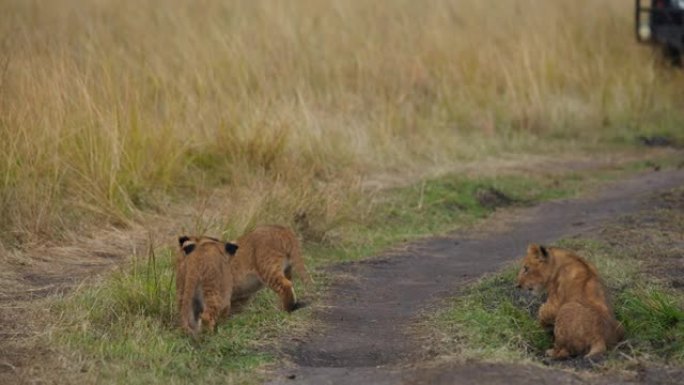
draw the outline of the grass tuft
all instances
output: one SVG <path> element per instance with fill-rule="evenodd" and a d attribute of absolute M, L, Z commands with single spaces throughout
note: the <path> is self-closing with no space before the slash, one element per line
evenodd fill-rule
<path fill-rule="evenodd" d="M 241 383 L 259 380 L 254 370 L 273 360 L 272 353 L 266 353 L 265 346 L 273 345 L 278 331 L 296 324 L 307 310 L 289 316 L 277 309 L 277 303 L 270 293 L 261 291 L 244 311 L 233 315 L 228 321 L 220 323 L 216 334 L 203 334 L 197 341 L 184 335 L 177 326 L 174 271 L 171 251 L 163 250 L 157 255 L 151 253 L 147 259 L 133 262 L 129 268 L 125 268 L 91 287 L 84 288 L 56 306 L 53 311 L 59 314 L 61 329 L 53 334 L 56 341 L 68 350 L 85 353 L 89 358 L 96 378 L 103 382 L 151 383 L 155 382 L 185 383 L 189 381 L 205 383 Z"/>
<path fill-rule="evenodd" d="M 552 346 L 552 334 L 544 330 L 537 322 L 537 312 L 543 298 L 529 296 L 514 288 L 518 266 L 512 266 L 503 271 L 482 280 L 470 287 L 464 295 L 452 301 L 443 309 L 434 314 L 429 322 L 441 331 L 442 338 L 453 341 L 445 348 L 448 352 L 459 351 L 467 357 L 512 361 L 526 360 L 539 361 L 543 358 L 544 351 Z M 657 281 L 647 285 L 640 283 L 643 278 L 638 261 L 632 258 L 625 258 L 622 253 L 607 243 L 590 239 L 574 239 L 558 242 L 563 247 L 572 248 L 596 265 L 613 299 L 617 319 L 625 326 L 627 343 L 619 348 L 634 358 L 656 362 L 678 364 L 684 363 L 684 294 L 670 290 Z M 622 356 L 612 352 L 604 366 L 619 365 Z"/>
<path fill-rule="evenodd" d="M 661 288 L 650 286 L 638 286 L 629 289 L 619 295 L 616 302 L 617 317 L 622 321 L 633 348 L 639 351 L 650 352 L 669 360 L 680 363 L 684 362 L 684 296 L 666 292 Z"/>
<path fill-rule="evenodd" d="M 300 0 L 278 5 L 249 0 L 205 1 L 197 8 L 180 1 L 127 0 L 87 2 L 55 0 L 45 4 L 13 0 L 0 4 L 0 133 L 0 208 L 4 214 L 0 241 L 12 247 L 62 237 L 87 225 L 105 222 L 124 226 L 142 213 L 220 185 L 238 196 L 243 188 L 258 192 L 282 183 L 290 192 L 283 197 L 296 202 L 300 190 L 314 197 L 322 185 L 341 192 L 324 207 L 329 223 L 354 214 L 353 198 L 360 178 L 386 173 L 400 175 L 523 153 L 544 156 L 634 147 L 637 136 L 659 134 L 681 141 L 683 74 L 660 66 L 650 51 L 632 41 L 633 7 L 621 0 L 562 0 L 540 4 L 534 1 L 435 0 L 427 7 L 416 2 L 351 0 L 343 2 Z M 262 194 L 251 194 L 241 204 L 262 222 L 278 215 L 264 207 Z"/>
<path fill-rule="evenodd" d="M 441 331 L 445 336 L 449 336 L 466 356 L 509 360 L 514 359 L 527 359 L 542 356 L 552 341 L 549 333 L 540 328 L 534 317 L 541 303 L 538 298 L 529 297 L 510 289 L 516 274 L 516 269 L 508 269 L 503 273 L 484 278 L 460 297 L 447 305 L 446 310 L 438 312 L 435 321 L 442 326 Z"/>

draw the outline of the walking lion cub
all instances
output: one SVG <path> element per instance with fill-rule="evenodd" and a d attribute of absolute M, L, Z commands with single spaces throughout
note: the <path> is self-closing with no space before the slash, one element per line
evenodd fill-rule
<path fill-rule="evenodd" d="M 176 262 L 176 289 L 178 305 L 181 317 L 181 327 L 190 334 L 195 334 L 201 330 L 202 322 L 206 323 L 210 330 L 214 330 L 219 316 L 228 314 L 230 310 L 233 287 L 233 276 L 230 261 L 239 247 L 231 242 L 225 243 L 211 237 L 181 236 L 179 240 L 180 254 Z"/>
<path fill-rule="evenodd" d="M 256 228 L 252 231 L 240 237 L 236 242 L 240 247 L 232 261 L 234 284 L 232 296 L 234 301 L 246 300 L 265 285 L 271 288 L 280 298 L 282 308 L 286 311 L 291 312 L 303 306 L 297 300 L 292 280 L 292 270 L 296 272 L 300 279 L 308 283 L 311 279 L 306 270 L 301 253 L 299 240 L 294 232 L 286 227 L 275 225 L 264 225 Z"/>
<path fill-rule="evenodd" d="M 292 270 L 296 271 L 300 278 L 307 282 L 311 280 L 305 268 L 300 249 L 300 245 L 295 233 L 285 227 L 272 225 L 261 226 L 239 238 L 235 243 L 223 242 L 211 237 L 185 236 L 178 237 L 180 251 L 176 263 L 176 290 L 182 328 L 191 335 L 201 331 L 202 323 L 206 323 L 210 330 L 214 330 L 219 317 L 229 315 L 233 302 L 246 300 L 266 284 L 279 295 L 283 309 L 290 313 L 303 305 L 297 301 L 292 281 Z"/>
<path fill-rule="evenodd" d="M 596 268 L 590 263 L 574 253 L 559 248 L 530 244 L 517 277 L 518 287 L 537 291 L 546 290 L 548 296 L 547 300 L 539 309 L 538 318 L 542 326 L 554 326 L 554 347 L 545 353 L 556 360 L 582 354 L 588 358 L 600 355 L 624 337 L 624 328 L 615 318 L 612 310 L 606 298 L 605 290 L 599 278 Z"/>

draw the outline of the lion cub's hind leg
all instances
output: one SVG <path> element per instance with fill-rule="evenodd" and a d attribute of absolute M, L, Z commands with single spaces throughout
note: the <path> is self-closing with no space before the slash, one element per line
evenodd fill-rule
<path fill-rule="evenodd" d="M 270 268 L 263 269 L 260 273 L 264 282 L 274 291 L 277 293 L 280 298 L 283 310 L 291 312 L 299 308 L 296 297 L 292 281 L 288 278 L 288 274 L 291 278 L 291 274 L 286 267 L 284 267 L 279 263 L 275 263 L 270 266 Z M 274 260 L 285 260 L 285 256 L 273 257 Z"/>

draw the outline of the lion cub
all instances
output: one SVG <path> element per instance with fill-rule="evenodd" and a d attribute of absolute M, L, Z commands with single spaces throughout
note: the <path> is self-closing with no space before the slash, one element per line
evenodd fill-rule
<path fill-rule="evenodd" d="M 233 278 L 230 260 L 239 247 L 232 243 L 225 243 L 211 237 L 181 236 L 179 240 L 180 252 L 176 262 L 176 289 L 178 305 L 181 315 L 181 327 L 190 334 L 195 334 L 200 331 L 202 322 L 206 323 L 209 330 L 214 330 L 219 316 L 228 314 L 230 310 L 233 285 Z"/>
<path fill-rule="evenodd" d="M 274 225 L 265 225 L 258 227 L 239 238 L 236 242 L 239 248 L 231 263 L 234 282 L 232 297 L 234 301 L 246 300 L 253 294 L 262 288 L 265 284 L 279 295 L 283 310 L 290 312 L 299 308 L 303 305 L 297 302 L 292 280 L 292 270 L 294 269 L 299 277 L 306 282 L 312 281 L 306 270 L 301 254 L 299 241 L 293 231 L 285 227 Z"/>
<path fill-rule="evenodd" d="M 538 291 L 545 289 L 549 297 L 539 310 L 538 317 L 542 326 L 554 326 L 554 347 L 545 353 L 549 356 L 556 359 L 582 354 L 589 358 L 603 353 L 609 347 L 613 346 L 624 337 L 624 328 L 615 318 L 606 297 L 605 290 L 598 276 L 598 272 L 594 266 L 579 256 L 569 251 L 553 247 L 546 247 L 530 243 L 517 278 L 518 287 Z"/>

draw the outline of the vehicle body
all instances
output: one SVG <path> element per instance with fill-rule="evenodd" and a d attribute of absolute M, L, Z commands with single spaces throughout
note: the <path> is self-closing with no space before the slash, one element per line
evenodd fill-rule
<path fill-rule="evenodd" d="M 681 64 L 681 56 L 684 51 L 684 0 L 635 0 L 635 15 L 636 37 L 639 42 L 653 44 L 661 46 L 667 58 L 676 64 Z"/>

